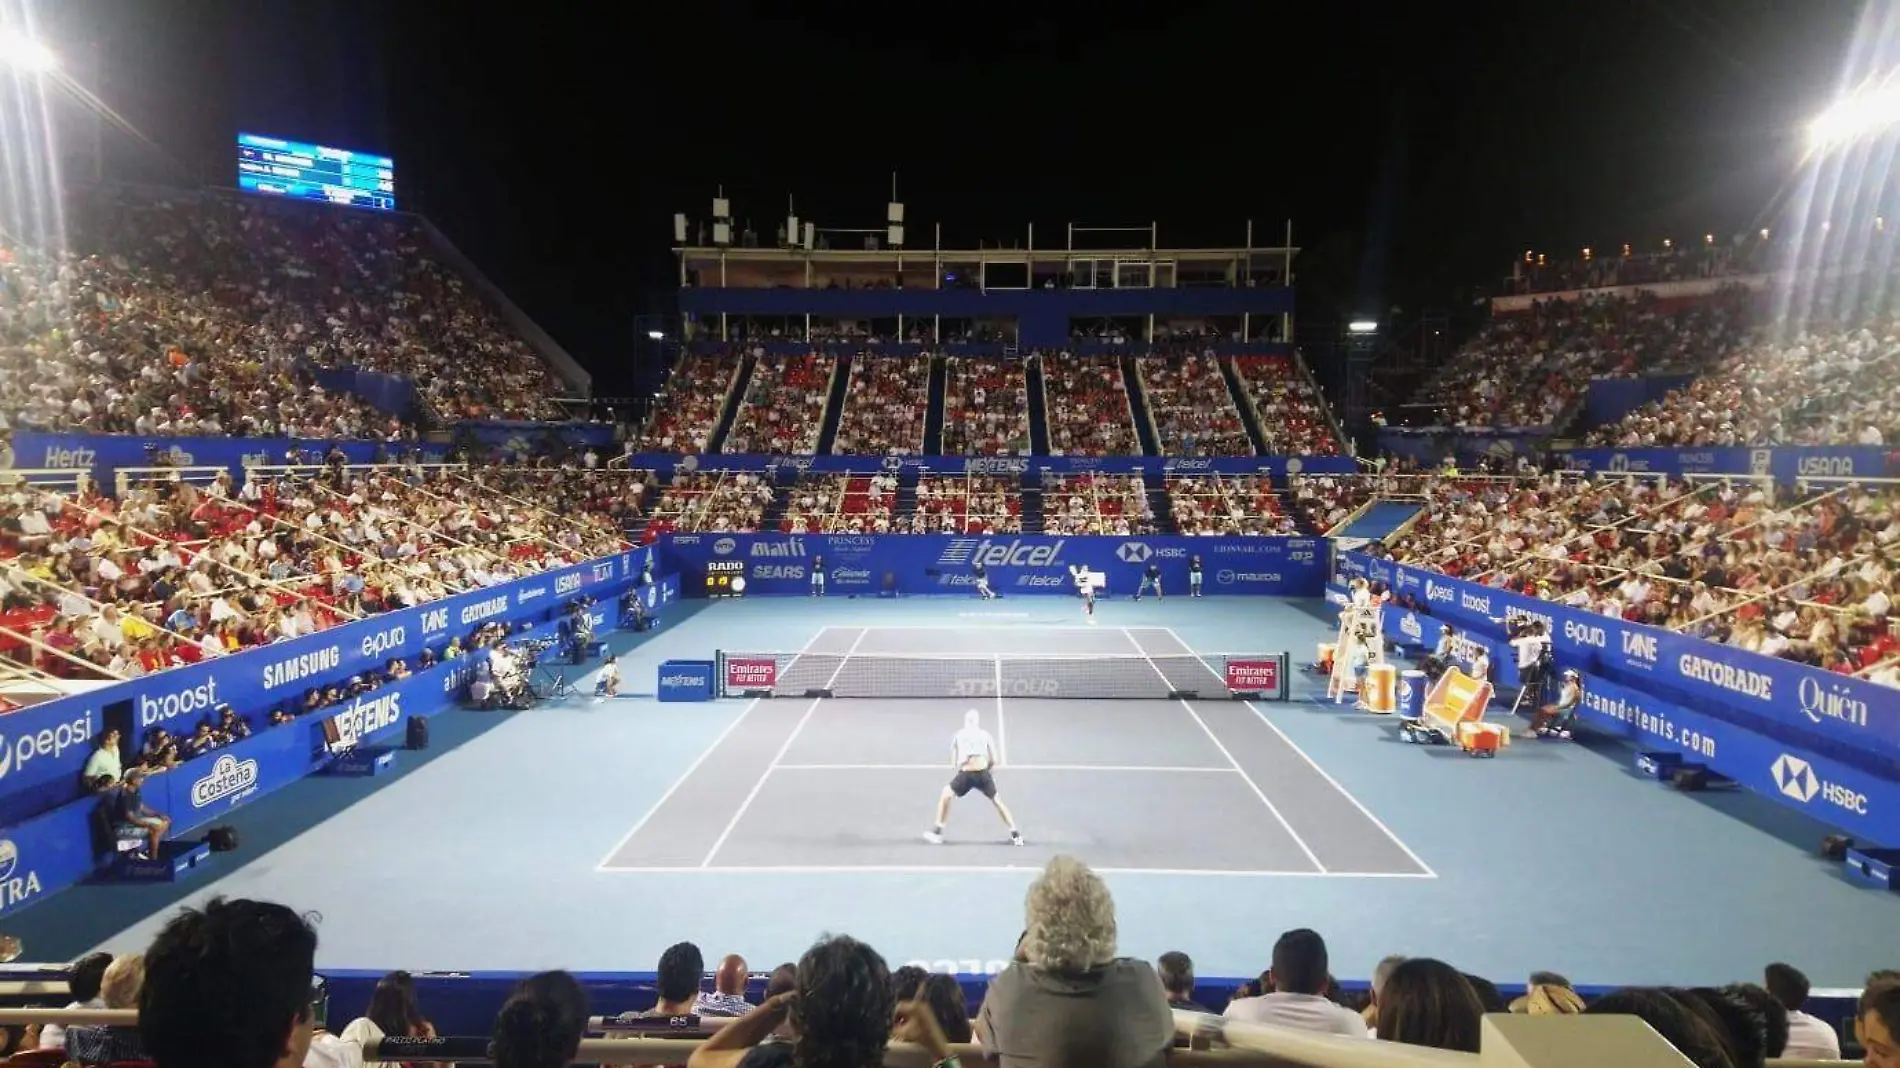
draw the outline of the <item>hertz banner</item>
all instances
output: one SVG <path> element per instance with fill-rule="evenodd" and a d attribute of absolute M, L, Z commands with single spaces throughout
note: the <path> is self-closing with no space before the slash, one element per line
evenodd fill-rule
<path fill-rule="evenodd" d="M 117 467 L 147 468 L 163 463 L 173 466 L 214 466 L 227 468 L 241 482 L 246 466 L 284 464 L 292 447 L 300 447 L 320 457 L 334 444 L 339 445 L 353 464 L 373 463 L 379 446 L 374 442 L 276 438 L 188 437 L 144 437 L 132 435 L 76 434 L 18 431 L 13 434 L 14 467 L 85 470 L 102 485 L 112 487 Z M 409 448 L 420 452 L 425 462 L 440 462 L 448 449 L 441 444 L 384 445 L 390 456 Z"/>
<path fill-rule="evenodd" d="M 671 534 L 660 542 L 668 571 L 679 571 L 684 595 L 698 597 L 729 590 L 737 578 L 745 595 L 808 594 L 813 570 L 823 567 L 827 595 L 974 593 L 974 564 L 985 566 L 992 589 L 1002 595 L 1073 593 L 1074 585 L 1068 569 L 1075 565 L 1106 575 L 1108 596 L 1133 595 L 1148 565 L 1159 566 L 1164 591 L 1186 594 L 1190 559 L 1200 556 L 1205 594 L 1318 596 L 1325 582 L 1325 565 L 1319 539 L 1298 537 L 1223 538 L 1174 536 L 934 535 Z"/>
<path fill-rule="evenodd" d="M 1547 623 L 1561 664 L 1663 695 L 1681 704 L 1789 740 L 1799 740 L 1833 757 L 1871 769 L 1890 766 L 1900 753 L 1900 693 L 1874 683 L 1644 625 L 1640 625 L 1354 553 L 1337 554 L 1340 572 L 1386 583 L 1395 593 L 1415 596 L 1433 616 L 1500 636 L 1506 619 L 1533 618 Z"/>

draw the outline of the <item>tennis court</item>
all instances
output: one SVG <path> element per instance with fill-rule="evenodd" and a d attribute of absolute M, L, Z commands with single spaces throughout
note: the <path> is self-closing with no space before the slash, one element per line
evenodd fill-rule
<path fill-rule="evenodd" d="M 1102 870 L 1127 873 L 1432 878 L 1432 869 L 1293 743 L 1271 718 L 1285 705 L 1228 699 L 1225 676 L 1166 627 L 990 626 L 824 626 L 800 650 L 780 656 L 775 697 L 756 697 L 599 863 L 603 872 L 672 872 L 713 869 L 724 873 L 1032 870 L 1057 853 L 1080 853 Z M 1029 845 L 1013 847 L 992 807 L 975 793 L 954 805 L 941 847 L 923 842 L 939 792 L 949 777 L 948 742 L 973 707 L 998 741 L 1000 794 L 1015 812 Z"/>

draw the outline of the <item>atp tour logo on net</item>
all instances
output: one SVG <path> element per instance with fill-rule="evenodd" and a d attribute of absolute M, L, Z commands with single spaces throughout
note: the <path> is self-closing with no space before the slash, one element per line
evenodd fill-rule
<path fill-rule="evenodd" d="M 0 734 L 0 780 L 17 770 L 24 772 L 27 764 L 34 760 L 50 757 L 56 759 L 69 750 L 88 747 L 95 733 L 95 727 L 92 710 L 88 709 L 83 715 L 75 719 L 18 736 L 10 741 L 5 734 Z"/>
<path fill-rule="evenodd" d="M 997 679 L 993 677 L 956 679 L 952 687 L 955 696 L 959 698 L 1003 697 L 1058 697 L 1062 691 L 1060 681 L 1052 677 L 1035 678 L 1025 677 Z"/>
<path fill-rule="evenodd" d="M 1822 778 L 1807 760 L 1783 753 L 1771 765 L 1770 772 L 1777 789 L 1781 794 L 1803 805 L 1809 804 L 1818 796 L 1828 803 L 1863 816 L 1870 814 L 1867 796 L 1845 786 Z"/>
<path fill-rule="evenodd" d="M 190 791 L 191 802 L 194 808 L 204 808 L 226 799 L 236 800 L 256 791 L 259 778 L 259 764 L 254 758 L 241 761 L 226 753 L 216 759 L 212 768 L 205 776 L 192 784 Z"/>
<path fill-rule="evenodd" d="M 1057 565 L 1061 559 L 1061 551 L 1067 539 L 1057 539 L 1048 544 L 1039 545 L 1015 538 L 1002 542 L 994 542 L 986 538 L 952 538 L 937 562 L 938 566 L 969 566 L 979 562 L 990 568 L 1008 566 L 1044 567 Z"/>

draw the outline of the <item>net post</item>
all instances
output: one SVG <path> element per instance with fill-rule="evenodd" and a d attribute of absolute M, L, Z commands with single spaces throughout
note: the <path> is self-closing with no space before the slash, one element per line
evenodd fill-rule
<path fill-rule="evenodd" d="M 1291 670 L 1291 655 L 1290 650 L 1283 650 L 1280 654 L 1280 677 L 1281 683 L 1279 700 L 1283 702 L 1290 702 L 1291 696 L 1291 685 L 1293 677 Z"/>
<path fill-rule="evenodd" d="M 717 696 L 723 698 L 730 696 L 727 684 L 726 662 L 726 655 L 724 650 L 715 650 L 714 662 L 715 666 L 715 684 Z"/>
<path fill-rule="evenodd" d="M 1000 711 L 1000 702 L 1004 696 L 1001 664 L 1002 660 L 1001 655 L 997 655 L 992 658 L 993 675 L 995 690 L 995 695 L 999 702 Z"/>

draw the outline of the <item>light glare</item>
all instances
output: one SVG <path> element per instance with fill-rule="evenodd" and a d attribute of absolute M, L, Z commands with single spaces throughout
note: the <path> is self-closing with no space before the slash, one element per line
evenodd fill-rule
<path fill-rule="evenodd" d="M 1357 334 L 1367 334 L 1377 332 L 1377 321 L 1361 319 L 1351 321 L 1348 326 L 1349 332 Z"/>
<path fill-rule="evenodd" d="M 1836 103 L 1810 122 L 1807 132 L 1810 151 L 1819 151 L 1881 132 L 1900 121 L 1900 87 L 1885 87 L 1852 96 Z"/>
<path fill-rule="evenodd" d="M 49 48 L 37 40 L 12 31 L 0 31 L 0 65 L 29 73 L 47 73 L 57 68 L 57 59 Z"/>

